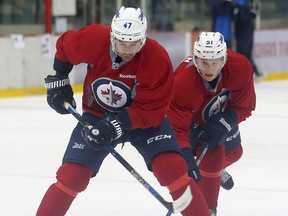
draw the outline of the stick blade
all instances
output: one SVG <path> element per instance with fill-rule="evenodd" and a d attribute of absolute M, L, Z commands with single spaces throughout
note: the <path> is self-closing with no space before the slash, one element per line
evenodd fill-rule
<path fill-rule="evenodd" d="M 191 202 L 193 198 L 191 191 L 190 185 L 188 185 L 184 193 L 176 200 L 172 202 L 173 209 L 173 213 L 179 213 L 181 212 L 188 207 L 188 206 Z"/>

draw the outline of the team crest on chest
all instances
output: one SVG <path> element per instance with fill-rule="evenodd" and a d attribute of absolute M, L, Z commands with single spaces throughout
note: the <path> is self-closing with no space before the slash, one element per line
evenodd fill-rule
<path fill-rule="evenodd" d="M 112 112 L 116 112 L 120 111 L 131 103 L 131 90 L 125 83 L 107 78 L 96 79 L 92 84 L 92 87 L 94 96 L 98 104 L 102 106 L 104 108 Z"/>
<path fill-rule="evenodd" d="M 208 122 L 207 121 L 211 115 L 224 111 L 230 95 L 230 91 L 228 90 L 223 90 L 222 92 L 212 98 L 207 104 L 203 110 L 202 116 L 204 121 L 204 122 Z"/>

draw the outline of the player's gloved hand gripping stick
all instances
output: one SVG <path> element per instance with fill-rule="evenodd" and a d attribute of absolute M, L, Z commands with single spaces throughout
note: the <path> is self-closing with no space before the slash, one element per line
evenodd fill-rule
<path fill-rule="evenodd" d="M 104 148 L 116 158 L 128 171 L 150 192 L 160 203 L 166 207 L 169 211 L 166 215 L 171 215 L 171 212 L 176 213 L 178 213 L 186 209 L 192 200 L 191 188 L 188 186 L 183 194 L 176 200 L 172 202 L 169 202 L 164 199 L 152 186 L 148 184 L 144 178 L 122 157 L 111 145 L 104 145 L 103 148 Z M 64 102 L 63 106 L 78 120 L 80 124 L 81 124 L 85 127 L 88 127 L 87 123 L 83 121 L 82 117 L 68 102 Z M 98 129 L 94 129 L 93 133 L 96 135 L 100 131 L 95 131 Z"/>

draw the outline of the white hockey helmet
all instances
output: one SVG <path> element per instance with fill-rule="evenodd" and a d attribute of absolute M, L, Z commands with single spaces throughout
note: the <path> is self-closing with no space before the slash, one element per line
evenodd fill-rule
<path fill-rule="evenodd" d="M 115 43 L 115 39 L 117 39 L 123 41 L 131 42 L 141 40 L 142 44 L 142 46 L 138 49 L 140 50 L 144 45 L 146 41 L 147 33 L 146 34 L 147 27 L 147 23 L 146 18 L 140 8 L 124 7 L 123 5 L 116 13 L 113 18 L 112 20 L 111 27 L 111 43 L 113 51 L 114 51 Z"/>
<path fill-rule="evenodd" d="M 224 63 L 226 62 L 227 48 L 224 38 L 222 34 L 218 32 L 201 32 L 194 44 L 194 50 L 193 54 L 195 60 L 195 57 L 206 59 L 214 59 L 224 57 Z"/>

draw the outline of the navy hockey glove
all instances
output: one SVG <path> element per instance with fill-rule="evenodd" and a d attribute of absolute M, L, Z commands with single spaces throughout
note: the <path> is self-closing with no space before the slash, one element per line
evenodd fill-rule
<path fill-rule="evenodd" d="M 194 154 L 192 148 L 182 148 L 181 150 L 183 158 L 184 158 L 187 164 L 188 168 L 188 175 L 194 179 L 197 184 L 201 179 L 201 175 L 195 160 Z"/>
<path fill-rule="evenodd" d="M 227 134 L 237 125 L 238 119 L 237 121 L 237 116 L 235 112 L 231 110 L 227 110 L 223 112 L 222 112 L 212 115 L 204 126 L 203 125 L 203 130 L 201 131 L 199 135 L 199 139 L 205 142 L 208 146 L 209 150 L 213 149 L 219 146 L 225 142 L 227 138 Z"/>
<path fill-rule="evenodd" d="M 110 144 L 112 141 L 116 140 L 121 137 L 124 133 L 124 130 L 121 123 L 116 115 L 106 113 L 94 126 L 90 125 L 85 126 L 82 130 L 82 135 L 89 146 L 96 150 L 100 150 L 101 149 L 106 145 Z"/>
<path fill-rule="evenodd" d="M 45 86 L 47 90 L 47 101 L 50 107 L 54 109 L 57 112 L 61 114 L 69 114 L 69 111 L 62 106 L 65 101 L 68 102 L 76 109 L 76 103 L 73 96 L 73 92 L 72 87 L 71 87 L 69 78 L 66 76 L 56 76 L 48 75 L 45 79 Z"/>

